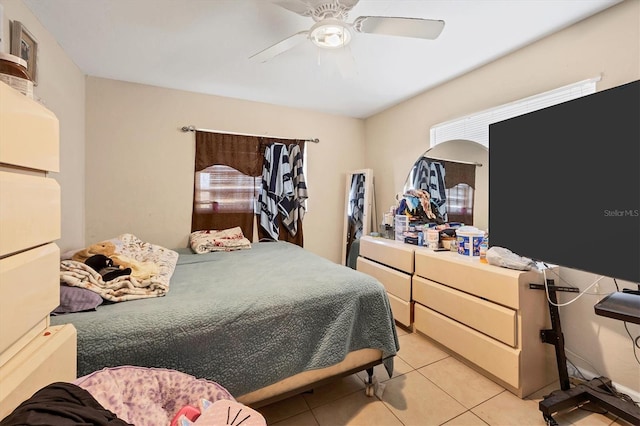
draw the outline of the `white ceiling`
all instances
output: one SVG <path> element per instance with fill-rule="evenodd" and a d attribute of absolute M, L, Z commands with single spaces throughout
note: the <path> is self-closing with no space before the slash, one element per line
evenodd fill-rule
<path fill-rule="evenodd" d="M 438 39 L 429 40 L 355 33 L 348 53 L 319 56 L 317 47 L 307 41 L 265 63 L 248 60 L 250 56 L 297 32 L 309 29 L 314 22 L 311 18 L 298 15 L 266 0 L 24 0 L 27 5 L 84 73 L 88 75 L 196 92 L 250 100 L 362 118 L 369 116 L 616 4 L 618 0 L 361 0 L 349 14 L 348 23 L 362 15 L 414 17 L 445 20 L 445 28 Z"/>

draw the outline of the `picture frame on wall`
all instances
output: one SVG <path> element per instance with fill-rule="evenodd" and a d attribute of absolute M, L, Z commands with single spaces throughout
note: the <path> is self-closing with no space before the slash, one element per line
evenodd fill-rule
<path fill-rule="evenodd" d="M 37 85 L 37 62 L 38 44 L 35 38 L 20 21 L 11 21 L 11 30 L 10 53 L 21 58 L 27 62 L 27 73 L 35 85 Z"/>

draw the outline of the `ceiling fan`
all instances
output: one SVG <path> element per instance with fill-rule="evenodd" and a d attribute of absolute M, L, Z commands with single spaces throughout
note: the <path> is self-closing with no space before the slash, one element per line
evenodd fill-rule
<path fill-rule="evenodd" d="M 311 18 L 316 22 L 310 29 L 296 33 L 253 55 L 248 59 L 264 62 L 278 55 L 291 49 L 305 40 L 309 39 L 317 46 L 323 49 L 337 49 L 347 46 L 351 40 L 353 33 L 363 33 L 396 36 L 428 39 L 432 40 L 438 38 L 444 27 L 444 21 L 419 18 L 380 16 L 360 16 L 351 23 L 346 22 L 349 12 L 360 0 L 276 0 L 274 3 L 290 11 L 303 16 Z"/>

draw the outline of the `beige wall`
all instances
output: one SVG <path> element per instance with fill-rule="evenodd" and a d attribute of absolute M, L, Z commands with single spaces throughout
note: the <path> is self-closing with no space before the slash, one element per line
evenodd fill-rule
<path fill-rule="evenodd" d="M 27 7 L 19 0 L 0 0 L 0 4 L 4 6 L 4 31 L 5 49 L 9 53 L 9 20 L 18 20 L 31 32 L 38 42 L 38 85 L 34 90 L 34 97 L 56 114 L 60 123 L 60 151 L 61 155 L 60 172 L 51 174 L 59 183 L 61 187 L 62 215 L 62 237 L 57 243 L 63 251 L 76 247 L 82 247 L 85 241 L 84 234 L 84 166 L 85 148 L 84 144 L 85 122 L 85 78 L 83 74 L 48 32 L 42 26 Z"/>
<path fill-rule="evenodd" d="M 401 190 L 409 169 L 417 157 L 429 147 L 429 128 L 435 124 L 589 78 L 601 75 L 602 79 L 597 85 L 597 90 L 607 89 L 640 78 L 640 0 L 628 0 L 599 14 L 504 57 L 483 67 L 426 92 L 366 120 L 366 167 L 373 168 L 376 175 L 376 196 L 379 214 L 393 202 L 395 193 Z M 574 357 L 570 358 L 589 371 L 609 375 L 613 381 L 640 393 L 640 369 L 633 356 L 632 346 L 621 322 L 595 316 L 592 305 L 598 301 L 595 296 L 586 295 L 575 303 L 560 309 L 568 348 L 591 362 L 593 367 Z M 598 277 L 563 268 L 563 273 L 571 283 L 584 289 Z M 615 289 L 612 279 L 601 281 L 602 292 L 609 292 Z M 633 336 L 640 334 L 640 327 L 630 325 Z M 615 255 L 611 252 L 602 255 Z"/>
<path fill-rule="evenodd" d="M 336 262 L 340 261 L 340 242 L 342 238 L 346 172 L 364 167 L 364 122 L 360 120 L 246 101 L 90 77 L 87 81 L 86 208 L 86 239 L 88 243 L 116 236 L 125 232 L 133 233 L 141 239 L 169 247 L 185 247 L 190 233 L 195 144 L 193 134 L 178 130 L 184 125 L 230 132 L 270 135 L 287 138 L 320 138 L 320 144 L 308 143 L 308 172 L 306 178 L 310 196 L 304 223 L 305 248 Z"/>

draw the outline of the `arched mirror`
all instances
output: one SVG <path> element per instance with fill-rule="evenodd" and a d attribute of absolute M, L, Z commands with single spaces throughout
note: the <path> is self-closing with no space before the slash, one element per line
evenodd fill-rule
<path fill-rule="evenodd" d="M 363 235 L 368 235 L 371 231 L 371 217 L 373 194 L 373 169 L 363 169 L 347 173 L 346 182 L 345 217 L 342 245 L 342 264 L 347 266 L 347 261 L 353 244 Z"/>
<path fill-rule="evenodd" d="M 450 140 L 439 144 L 431 148 L 418 158 L 409 171 L 404 187 L 404 194 L 411 190 L 422 189 L 431 193 L 432 208 L 449 222 L 461 222 L 484 230 L 488 229 L 488 213 L 489 189 L 488 185 L 489 169 L 489 161 L 488 148 L 478 143 L 467 140 Z"/>

